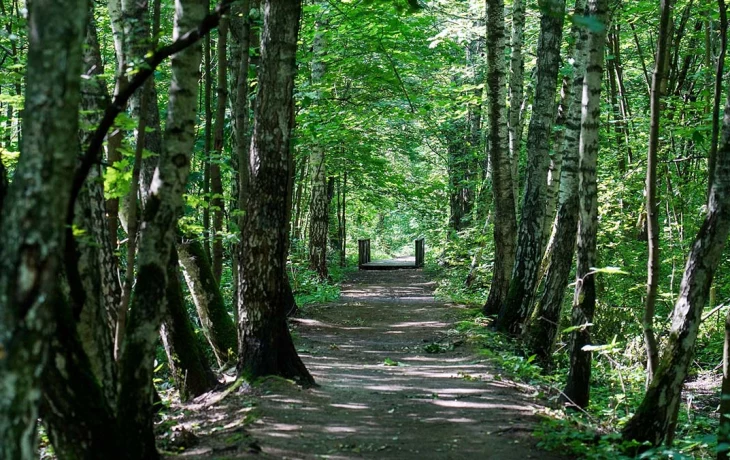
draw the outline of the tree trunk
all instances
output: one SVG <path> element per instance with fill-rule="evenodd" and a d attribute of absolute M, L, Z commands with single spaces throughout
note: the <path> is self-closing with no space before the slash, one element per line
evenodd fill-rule
<path fill-rule="evenodd" d="M 605 38 L 609 20 L 607 0 L 589 0 L 587 20 L 599 25 L 589 31 L 588 58 L 583 87 L 578 181 L 579 199 L 579 228 L 577 242 L 577 280 L 571 322 L 579 328 L 571 333 L 570 360 L 570 370 L 564 396 L 569 402 L 583 408 L 588 405 L 590 393 L 590 382 L 592 354 L 583 348 L 590 345 L 590 324 L 593 319 L 596 300 L 594 267 L 596 267 L 597 213 L 597 199 L 596 166 L 599 147 L 600 102 L 601 82 L 603 71 Z"/>
<path fill-rule="evenodd" d="M 658 349 L 653 327 L 656 300 L 658 289 L 659 263 L 659 225 L 657 201 L 657 169 L 659 142 L 659 133 L 661 113 L 661 83 L 665 77 L 664 70 L 667 59 L 668 30 L 671 13 L 671 0 L 662 0 L 656 53 L 655 66 L 652 78 L 650 106 L 650 122 L 649 141 L 647 158 L 646 189 L 647 227 L 648 236 L 647 291 L 642 322 L 644 339 L 647 357 L 647 384 L 651 382 L 658 363 Z"/>
<path fill-rule="evenodd" d="M 226 106 L 228 98 L 227 83 L 227 42 L 228 18 L 222 18 L 218 29 L 217 58 L 218 63 L 217 76 L 217 95 L 213 150 L 214 154 L 210 166 L 211 207 L 213 212 L 212 227 L 212 252 L 211 257 L 213 273 L 216 281 L 220 283 L 223 266 L 223 242 L 222 237 L 224 208 L 223 189 L 220 164 L 223 160 L 224 131 Z"/>
<path fill-rule="evenodd" d="M 309 268 L 317 272 L 320 279 L 324 280 L 328 278 L 327 257 L 327 243 L 329 227 L 329 212 L 330 204 L 327 186 L 326 163 L 324 148 L 317 142 L 312 147 L 310 162 L 312 169 L 312 183 L 310 208 L 309 259 Z M 316 86 L 320 85 L 326 71 L 326 66 L 323 59 L 326 53 L 326 44 L 323 30 L 327 25 L 317 22 L 317 30 L 312 47 L 314 55 L 312 66 L 312 84 Z M 317 98 L 322 97 L 321 90 L 317 89 Z"/>
<path fill-rule="evenodd" d="M 189 320 L 179 276 L 178 259 L 177 251 L 173 247 L 167 269 L 167 292 L 165 298 L 167 313 L 162 325 L 161 332 L 162 341 L 168 357 L 168 365 L 180 394 L 180 399 L 184 402 L 209 391 L 219 383 L 212 371 L 198 339 Z"/>
<path fill-rule="evenodd" d="M 119 433 L 126 441 L 127 458 L 159 458 L 155 448 L 151 414 L 153 357 L 158 331 L 164 316 L 162 305 L 166 294 L 167 268 L 175 236 L 174 231 L 182 204 L 194 140 L 195 111 L 201 54 L 200 45 L 196 44 L 174 55 L 171 62 L 172 73 L 164 145 L 145 208 L 139 248 L 138 278 L 125 340 L 122 352 L 119 403 Z M 177 0 L 176 21 L 173 40 L 198 26 L 206 12 L 206 5 L 198 0 Z"/>
<path fill-rule="evenodd" d="M 535 99 L 527 138 L 528 156 L 528 169 L 520 223 L 518 233 L 514 267 L 507 297 L 501 307 L 496 325 L 497 329 L 515 334 L 521 333 L 525 322 L 530 314 L 544 248 L 542 232 L 546 211 L 547 179 L 550 157 L 549 152 L 555 109 L 555 97 L 560 59 L 560 50 L 565 12 L 565 0 L 545 0 L 540 4 L 542 8 L 540 34 L 537 52 L 537 81 Z"/>
<path fill-rule="evenodd" d="M 497 314 L 508 292 L 514 262 L 516 229 L 515 202 L 507 133 L 506 92 L 505 64 L 502 58 L 506 47 L 503 0 L 487 0 L 487 77 L 489 116 L 489 154 L 492 171 L 492 185 L 494 197 L 494 244 L 495 248 L 493 276 L 488 298 L 484 306 L 484 313 L 488 315 Z"/>
<path fill-rule="evenodd" d="M 712 185 L 707 214 L 690 251 L 672 317 L 672 327 L 655 376 L 640 406 L 623 430 L 623 438 L 629 440 L 647 441 L 653 445 L 671 442 L 684 381 L 691 363 L 703 309 L 706 305 L 713 277 L 718 265 L 730 231 L 730 92 L 725 107 L 722 133 Z"/>
<path fill-rule="evenodd" d="M 563 301 L 568 283 L 576 242 L 578 218 L 578 167 L 582 90 L 586 67 L 588 40 L 587 28 L 574 24 L 572 31 L 575 47 L 573 58 L 572 78 L 563 85 L 563 93 L 561 101 L 561 112 L 565 113 L 565 131 L 563 145 L 555 147 L 563 150 L 563 161 L 561 172 L 557 216 L 545 256 L 548 261 L 543 291 L 526 331 L 525 341 L 531 353 L 536 355 L 540 361 L 547 363 L 551 362 L 553 346 L 557 335 Z M 579 17 L 585 13 L 585 0 L 577 0 L 575 6 L 574 14 Z"/>
<path fill-rule="evenodd" d="M 184 237 L 177 247 L 183 272 L 190 292 L 196 306 L 204 334 L 211 346 L 219 366 L 223 366 L 238 349 L 236 326 L 231 319 L 226 310 L 224 301 L 207 257 L 200 242 L 192 238 Z"/>
<path fill-rule="evenodd" d="M 239 301 L 239 374 L 249 379 L 253 379 L 271 374 L 293 379 L 304 385 L 312 385 L 314 381 L 297 354 L 286 322 L 284 269 L 286 261 L 288 226 L 287 195 L 290 179 L 290 128 L 298 28 L 301 6 L 300 0 L 267 0 L 264 4 L 264 24 L 261 47 L 261 62 L 255 121 L 251 149 L 250 196 L 244 221 L 241 261 L 242 284 L 238 287 L 241 294 Z"/>
<path fill-rule="evenodd" d="M 712 109 L 712 130 L 710 148 L 708 155 L 708 168 L 709 172 L 708 189 L 708 201 L 714 175 L 720 128 L 720 117 L 719 113 L 720 109 L 722 93 L 722 80 L 724 73 L 724 63 L 727 50 L 727 39 L 728 29 L 727 8 L 724 0 L 718 0 L 718 4 L 720 15 L 720 46 L 719 55 L 717 60 L 714 87 L 714 95 Z"/>
<path fill-rule="evenodd" d="M 29 47 L 27 61 L 25 105 L 20 159 L 4 205 L 2 225 L 0 229 L 0 369 L 0 385 L 3 395 L 0 399 L 0 458 L 15 459 L 31 459 L 36 457 L 36 425 L 41 394 L 41 372 L 48 361 L 50 340 L 56 331 L 53 300 L 57 294 L 58 278 L 65 241 L 66 219 L 78 146 L 78 118 L 83 41 L 86 30 L 87 3 L 71 0 L 36 0 L 29 5 Z"/>
<path fill-rule="evenodd" d="M 508 121 L 509 145 L 514 203 L 516 209 L 519 195 L 519 183 L 518 174 L 519 160 L 521 152 L 524 118 L 522 109 L 524 96 L 524 59 L 522 51 L 524 37 L 525 11 L 523 0 L 513 0 L 512 11 L 512 28 L 509 85 L 509 100 Z"/>
<path fill-rule="evenodd" d="M 723 376 L 721 388 L 721 396 L 719 412 L 720 412 L 720 417 L 718 433 L 718 460 L 727 460 L 730 453 L 730 312 L 727 313 L 725 321 L 725 327 L 722 369 L 723 367 Z M 723 4 L 724 0 L 720 0 Z"/>

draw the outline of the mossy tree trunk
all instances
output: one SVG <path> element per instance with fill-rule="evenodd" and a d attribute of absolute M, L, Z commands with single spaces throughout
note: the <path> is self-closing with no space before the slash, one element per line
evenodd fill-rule
<path fill-rule="evenodd" d="M 224 300 L 202 244 L 193 238 L 183 237 L 177 246 L 180 261 L 187 284 L 197 310 L 205 336 L 212 348 L 219 366 L 223 365 L 228 362 L 232 353 L 236 353 L 238 349 L 236 327 L 226 310 Z"/>
<path fill-rule="evenodd" d="M 2 210 L 2 225 L 0 229 L 0 355 L 0 458 L 14 459 L 32 459 L 36 457 L 36 426 L 40 404 L 42 371 L 48 362 L 50 341 L 57 331 L 54 300 L 58 294 L 58 277 L 65 245 L 66 220 L 78 147 L 78 113 L 80 98 L 80 75 L 82 71 L 82 45 L 86 29 L 87 4 L 76 0 L 37 0 L 29 4 L 29 36 L 26 79 L 26 93 L 20 158 Z"/>

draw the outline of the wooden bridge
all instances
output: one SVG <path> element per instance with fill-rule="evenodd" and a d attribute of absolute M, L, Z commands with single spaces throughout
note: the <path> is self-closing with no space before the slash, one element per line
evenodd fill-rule
<path fill-rule="evenodd" d="M 392 259 L 371 261 L 370 239 L 364 239 L 358 240 L 358 265 L 360 270 L 389 270 L 422 268 L 424 266 L 425 248 L 425 242 L 424 238 L 415 239 L 415 256 L 409 256 Z"/>

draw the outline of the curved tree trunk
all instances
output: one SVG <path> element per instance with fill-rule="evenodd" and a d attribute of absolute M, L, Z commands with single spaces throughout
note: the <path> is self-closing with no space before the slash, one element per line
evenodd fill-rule
<path fill-rule="evenodd" d="M 183 296 L 182 288 L 179 277 L 178 256 L 174 247 L 171 252 L 167 275 L 167 292 L 165 298 L 167 313 L 162 325 L 161 332 L 162 341 L 168 357 L 168 364 L 180 394 L 180 400 L 186 401 L 209 391 L 219 383 L 212 371 L 189 319 Z"/>
<path fill-rule="evenodd" d="M 488 298 L 484 306 L 484 313 L 488 315 L 497 314 L 508 292 L 514 263 L 516 226 L 515 202 L 507 133 L 506 92 L 506 84 L 505 64 L 503 58 L 506 45 L 504 17 L 504 0 L 487 0 L 487 69 L 489 141 L 489 154 L 492 171 L 492 183 L 495 210 L 494 215 L 494 270 Z"/>
<path fill-rule="evenodd" d="M 570 371 L 563 397 L 571 403 L 583 408 L 588 405 L 590 394 L 590 382 L 592 354 L 583 347 L 590 345 L 590 328 L 588 324 L 592 322 L 596 303 L 595 274 L 592 270 L 596 267 L 597 219 L 597 196 L 596 167 L 599 144 L 598 134 L 600 121 L 600 98 L 603 70 L 605 37 L 608 24 L 608 0 L 589 0 L 587 21 L 600 25 L 589 30 L 588 58 L 583 88 L 580 144 L 579 151 L 579 228 L 577 242 L 577 281 L 572 312 L 572 325 L 580 328 L 571 333 Z"/>
<path fill-rule="evenodd" d="M 564 142 L 557 216 L 546 253 L 549 263 L 545 273 L 544 288 L 527 328 L 525 340 L 531 353 L 535 354 L 542 362 L 550 362 L 552 355 L 552 350 L 557 334 L 562 306 L 569 280 L 576 243 L 578 219 L 578 165 L 582 91 L 587 57 L 588 35 L 586 28 L 574 25 L 572 31 L 575 43 L 573 70 L 572 79 L 563 86 L 562 111 L 566 112 Z M 577 0 L 574 15 L 584 15 L 586 0 Z"/>
<path fill-rule="evenodd" d="M 535 99 L 528 134 L 527 146 L 528 150 L 528 169 L 520 223 L 518 231 L 514 270 L 511 279 L 508 294 L 501 308 L 496 325 L 497 329 L 515 334 L 521 333 L 525 322 L 530 314 L 544 248 L 542 232 L 546 211 L 547 179 L 550 159 L 549 155 L 555 108 L 555 97 L 560 59 L 560 50 L 565 10 L 565 0 L 546 0 L 540 3 L 542 8 L 540 34 L 537 51 L 537 81 Z"/>
<path fill-rule="evenodd" d="M 664 443 L 670 443 L 673 437 L 675 421 L 681 400 L 682 387 L 692 360 L 703 309 L 707 302 L 711 284 L 730 231 L 730 94 L 729 92 L 724 112 L 722 136 L 718 150 L 707 215 L 696 237 L 688 257 L 679 293 L 672 316 L 672 327 L 656 373 L 639 408 L 623 430 L 623 437 L 628 440 L 647 441 L 655 446 Z"/>
<path fill-rule="evenodd" d="M 284 296 L 284 269 L 286 258 L 288 227 L 287 195 L 290 178 L 290 131 L 298 24 L 301 11 L 301 0 L 267 0 L 264 4 L 264 24 L 261 47 L 261 63 L 254 130 L 252 138 L 250 192 L 243 228 L 241 278 L 239 306 L 240 317 L 239 374 L 250 379 L 272 374 L 294 379 L 305 385 L 314 384 L 313 379 L 298 356 L 286 323 Z"/>
<path fill-rule="evenodd" d="M 125 342 L 122 350 L 119 405 L 119 433 L 127 441 L 127 458 L 157 458 L 151 415 L 153 356 L 158 334 L 164 315 L 163 303 L 166 292 L 167 268 L 175 236 L 174 231 L 181 208 L 194 140 L 195 111 L 201 54 L 200 45 L 196 44 L 174 55 L 171 64 L 172 74 L 164 146 L 146 204 L 139 249 L 138 275 Z M 198 26 L 205 14 L 206 5 L 199 0 L 177 0 L 174 39 Z"/>
<path fill-rule="evenodd" d="M 224 301 L 202 244 L 195 239 L 184 237 L 177 247 L 181 267 L 200 319 L 203 331 L 212 348 L 219 366 L 223 366 L 238 349 L 237 338 L 237 329 L 226 310 Z"/>
<path fill-rule="evenodd" d="M 61 257 L 64 252 L 66 220 L 78 146 L 78 118 L 83 41 L 86 30 L 87 4 L 74 0 L 37 0 L 29 4 L 29 45 L 27 63 L 25 105 L 20 159 L 4 205 L 2 225 L 0 229 L 0 354 L 0 385 L 3 395 L 0 399 L 0 458 L 15 459 L 31 459 L 36 457 L 36 427 L 41 394 L 41 375 L 49 356 L 49 342 L 56 332 L 53 300 L 57 294 L 58 274 L 62 266 Z"/>

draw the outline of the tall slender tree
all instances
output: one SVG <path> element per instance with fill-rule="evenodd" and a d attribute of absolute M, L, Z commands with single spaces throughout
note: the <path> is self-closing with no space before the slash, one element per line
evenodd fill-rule
<path fill-rule="evenodd" d="M 504 12 L 504 0 L 486 0 L 487 14 L 487 68 L 489 153 L 494 201 L 494 244 L 495 248 L 493 276 L 488 298 L 484 306 L 484 313 L 490 315 L 497 314 L 508 292 L 514 263 L 516 226 L 515 203 L 507 131 L 506 90 L 506 66 L 503 58 L 506 47 Z"/>
<path fill-rule="evenodd" d="M 647 289 L 642 324 L 647 357 L 647 383 L 651 381 L 656 370 L 658 358 L 658 348 L 653 328 L 655 309 L 659 280 L 659 225 L 657 199 L 657 168 L 659 144 L 659 133 L 661 117 L 661 110 L 662 82 L 665 78 L 665 68 L 667 63 L 669 26 L 671 17 L 672 0 L 662 0 L 660 6 L 660 20 L 657 43 L 655 66 L 652 78 L 650 101 L 650 124 L 646 180 L 645 186 L 646 194 L 648 245 Z"/>
<path fill-rule="evenodd" d="M 310 159 L 312 183 L 310 205 L 309 248 L 309 264 L 311 269 L 316 271 L 321 280 L 328 278 L 327 257 L 327 245 L 329 221 L 330 196 L 327 185 L 326 158 L 324 146 L 319 143 L 315 143 L 312 148 Z M 321 99 L 323 93 L 319 88 L 326 71 L 326 66 L 323 59 L 326 51 L 326 44 L 325 35 L 326 23 L 318 21 L 312 49 L 314 54 L 312 64 L 312 84 L 316 86 L 317 99 Z"/>
<path fill-rule="evenodd" d="M 572 74 L 564 84 L 561 105 L 566 105 L 560 109 L 566 113 L 563 154 L 557 212 L 553 230 L 546 253 L 549 260 L 545 275 L 544 288 L 537 303 L 526 332 L 525 340 L 530 350 L 542 361 L 546 362 L 551 359 L 553 345 L 557 336 L 562 304 L 569 281 L 570 272 L 575 251 L 578 221 L 578 169 L 582 90 L 588 49 L 588 30 L 577 22 L 571 27 L 575 48 L 573 57 Z M 574 16 L 580 17 L 585 14 L 586 0 L 576 0 Z"/>
<path fill-rule="evenodd" d="M 554 119 L 556 90 L 560 60 L 560 50 L 565 11 L 565 0 L 543 0 L 539 2 L 541 10 L 541 22 L 537 53 L 537 81 L 533 111 L 529 126 L 527 143 L 528 159 L 527 176 L 518 233 L 514 267 L 508 293 L 500 311 L 496 325 L 498 330 L 520 333 L 531 309 L 544 247 L 543 224 L 546 212 L 547 180 L 550 157 L 550 142 Z"/>
<path fill-rule="evenodd" d="M 571 318 L 572 324 L 577 329 L 571 333 L 570 356 L 570 371 L 563 397 L 571 403 L 583 408 L 589 403 L 592 353 L 584 347 L 591 345 L 590 329 L 595 309 L 596 299 L 595 275 L 598 215 L 596 168 L 599 149 L 600 102 L 601 84 L 603 72 L 605 38 L 609 22 L 607 0 L 588 0 L 586 23 L 589 28 L 588 57 L 582 93 L 582 108 L 579 150 L 579 170 L 578 179 L 579 201 L 579 228 L 577 240 L 577 265 L 576 274 L 577 280 Z"/>

